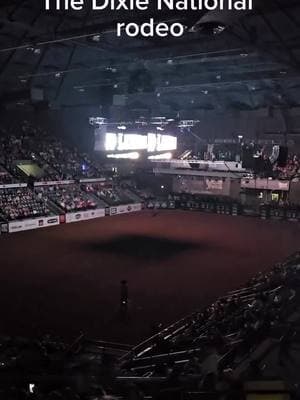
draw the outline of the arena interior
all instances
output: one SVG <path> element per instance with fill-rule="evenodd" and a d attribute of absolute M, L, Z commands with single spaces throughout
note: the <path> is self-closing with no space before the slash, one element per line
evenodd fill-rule
<path fill-rule="evenodd" d="M 145 13 L 134 10 L 95 10 L 89 2 L 79 11 L 74 1 L 44 2 L 29 0 L 2 0 L 0 7 L 0 347 L 0 400 L 119 400 L 237 400 L 300 399 L 300 7 L 299 0 L 254 0 L 250 10 L 211 10 L 208 6 L 201 10 L 156 10 L 153 4 Z M 181 24 L 185 29 L 181 36 L 147 37 L 116 32 L 118 20 L 145 26 L 151 18 L 158 24 Z"/>

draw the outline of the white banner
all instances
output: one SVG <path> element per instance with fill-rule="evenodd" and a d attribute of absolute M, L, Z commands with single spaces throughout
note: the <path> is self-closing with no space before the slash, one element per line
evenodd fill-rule
<path fill-rule="evenodd" d="M 112 180 L 110 177 L 109 179 L 105 178 L 91 178 L 87 179 L 80 179 L 79 183 L 95 183 L 99 182 L 101 183 L 109 181 L 113 181 Z"/>
<path fill-rule="evenodd" d="M 66 223 L 70 223 L 93 219 L 103 217 L 105 216 L 105 209 L 97 209 L 95 210 L 91 210 L 74 213 L 67 213 L 66 216 Z"/>
<path fill-rule="evenodd" d="M 70 185 L 75 183 L 75 181 L 73 180 L 64 180 L 62 181 L 47 181 L 35 182 L 34 185 L 35 187 L 46 186 L 66 185 Z"/>
<path fill-rule="evenodd" d="M 110 216 L 123 214 L 135 212 L 143 210 L 142 209 L 142 204 L 138 203 L 136 204 L 122 205 L 114 207 L 110 207 Z"/>
<path fill-rule="evenodd" d="M 26 188 L 27 186 L 27 184 L 25 183 L 16 183 L 12 184 L 8 184 L 0 185 L 0 189 L 4 189 L 21 188 Z"/>
<path fill-rule="evenodd" d="M 41 228 L 52 226 L 59 225 L 59 216 L 51 216 L 47 217 L 44 217 L 32 219 L 28 219 L 19 221 L 8 222 L 8 233 L 12 233 L 17 232 L 24 231 Z"/>
<path fill-rule="evenodd" d="M 283 181 L 267 179 L 261 179 L 259 178 L 255 179 L 247 178 L 243 178 L 241 181 L 241 186 L 242 188 L 255 189 L 265 190 L 282 191 L 289 191 L 290 185 L 290 181 Z"/>

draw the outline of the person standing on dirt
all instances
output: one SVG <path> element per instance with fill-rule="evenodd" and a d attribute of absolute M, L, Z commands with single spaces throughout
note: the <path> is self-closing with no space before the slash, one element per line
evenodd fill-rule
<path fill-rule="evenodd" d="M 120 306 L 121 310 L 127 311 L 128 305 L 128 285 L 126 280 L 122 280 L 121 282 L 120 295 Z"/>

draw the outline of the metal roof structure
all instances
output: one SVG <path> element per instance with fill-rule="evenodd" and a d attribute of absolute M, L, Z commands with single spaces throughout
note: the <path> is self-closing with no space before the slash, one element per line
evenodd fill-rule
<path fill-rule="evenodd" d="M 47 104 L 51 107 L 70 107 L 79 105 L 111 103 L 125 105 L 128 110 L 140 110 L 151 108 L 156 115 L 174 116 L 181 110 L 188 109 L 193 111 L 195 117 L 204 110 L 216 110 L 222 112 L 230 110 L 256 110 L 267 107 L 288 108 L 300 106 L 300 4 L 298 0 L 254 0 L 254 10 L 250 12 L 205 12 L 201 11 L 179 12 L 174 11 L 156 12 L 151 6 L 148 12 L 132 11 L 95 11 L 87 7 L 82 11 L 45 11 L 43 1 L 29 0 L 2 0 L 0 6 L 0 100 L 2 107 L 21 106 L 34 102 Z M 186 26 L 186 33 L 180 38 L 171 37 L 131 38 L 125 35 L 117 38 L 116 25 L 118 21 L 134 21 L 141 25 L 152 17 L 157 21 L 179 21 Z"/>

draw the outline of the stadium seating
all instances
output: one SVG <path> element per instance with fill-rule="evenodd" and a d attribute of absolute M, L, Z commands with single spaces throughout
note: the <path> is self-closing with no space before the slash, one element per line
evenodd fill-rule
<path fill-rule="evenodd" d="M 98 178 L 103 176 L 103 171 L 97 163 L 96 167 L 86 154 L 81 154 L 76 150 L 65 145 L 59 140 L 46 132 L 40 128 L 34 127 L 24 121 L 20 134 L 7 134 L 0 138 L 0 164 L 4 166 L 12 173 L 16 175 L 20 173 L 16 167 L 16 161 L 25 160 L 29 160 L 39 166 L 44 173 L 42 180 L 47 181 L 52 180 L 54 181 L 87 178 Z"/>
<path fill-rule="evenodd" d="M 191 384 L 193 389 L 205 389 L 216 390 L 216 382 L 224 379 L 224 375 L 229 373 L 231 379 L 238 379 L 243 373 L 253 374 L 254 360 L 258 361 L 255 365 L 256 372 L 263 378 L 263 370 L 258 367 L 259 361 L 270 351 L 281 343 L 284 337 L 292 337 L 294 332 L 289 321 L 295 313 L 299 313 L 300 253 L 297 253 L 281 264 L 277 264 L 270 272 L 262 272 L 248 282 L 246 286 L 231 292 L 215 301 L 212 305 L 177 322 L 135 348 L 123 360 L 123 376 L 155 378 L 159 376 L 169 379 L 174 378 L 183 382 Z M 283 351 L 279 350 L 279 363 L 286 355 Z M 250 356 L 250 352 L 256 354 L 256 358 Z"/>
<path fill-rule="evenodd" d="M 5 185 L 12 184 L 17 182 L 17 179 L 10 174 L 0 165 L 0 185 Z"/>
<path fill-rule="evenodd" d="M 87 344 L 82 336 L 78 337 L 75 341 L 68 346 L 60 339 L 47 334 L 33 339 L 5 336 L 0 337 L 0 344 L 1 372 L 10 377 L 6 382 L 0 382 L 0 398 L 10 400 L 24 399 L 41 400 L 56 400 L 60 399 L 77 400 L 86 400 L 90 399 L 99 400 L 117 400 L 117 397 L 109 396 L 106 389 L 107 383 L 103 380 L 103 376 L 111 374 L 107 359 L 116 358 L 108 352 L 106 347 L 98 347 L 91 343 Z M 91 385 L 91 375 L 98 377 Z M 22 370 L 22 379 L 15 379 L 19 374 Z M 79 386 L 77 380 L 82 382 Z"/>
<path fill-rule="evenodd" d="M 111 188 L 103 187 L 104 186 L 98 183 L 90 183 L 82 186 L 87 193 L 91 193 L 93 194 L 97 197 L 102 200 L 106 203 L 111 206 L 115 206 L 123 204 L 128 204 L 133 203 L 133 198 L 132 198 L 120 188 L 118 187 Z"/>
<path fill-rule="evenodd" d="M 244 398 L 246 387 L 238 383 L 254 380 L 258 381 L 262 390 L 269 376 L 275 377 L 274 371 L 289 360 L 292 349 L 297 349 L 299 315 L 300 253 L 296 253 L 281 264 L 276 264 L 270 272 L 261 272 L 247 282 L 246 286 L 230 292 L 203 310 L 194 313 L 173 324 L 134 348 L 124 345 L 98 341 L 87 340 L 83 334 L 68 346 L 58 338 L 47 335 L 31 339 L 0 336 L 1 371 L 5 376 L 16 377 L 21 370 L 23 379 L 0 381 L 0 399 L 48 399 L 93 400 L 140 399 L 146 398 L 159 399 L 195 398 L 200 399 L 239 399 Z M 265 371 L 265 361 L 271 353 L 272 362 Z"/>
<path fill-rule="evenodd" d="M 47 204 L 47 202 L 42 199 L 38 198 L 30 189 L 26 188 L 7 188 L 5 189 L 0 189 L 0 214 L 4 218 L 10 221 L 28 218 L 38 217 L 51 215 L 51 211 Z"/>
<path fill-rule="evenodd" d="M 278 176 L 279 179 L 285 180 L 292 179 L 295 177 L 299 177 L 300 173 L 300 165 L 299 156 L 297 155 L 292 155 L 288 157 L 287 165 L 284 167 L 280 167 L 276 164 L 274 167 L 274 177 Z"/>
<path fill-rule="evenodd" d="M 61 185 L 47 186 L 37 187 L 35 190 L 37 194 L 38 198 L 45 202 L 49 200 L 53 202 L 63 210 L 66 212 L 72 212 L 83 211 L 87 210 L 96 209 L 99 205 L 97 201 L 81 190 L 79 186 L 75 184 L 71 184 L 69 185 Z"/>

